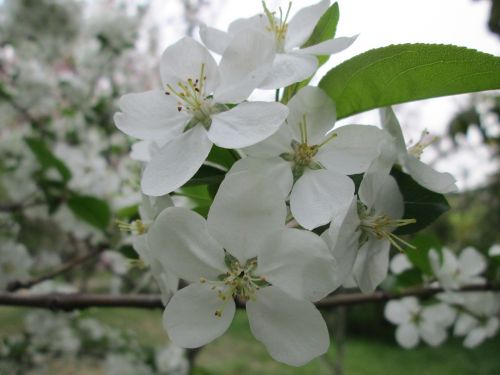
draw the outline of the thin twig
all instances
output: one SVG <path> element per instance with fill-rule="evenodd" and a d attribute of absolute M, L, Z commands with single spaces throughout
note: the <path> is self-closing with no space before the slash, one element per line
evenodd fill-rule
<path fill-rule="evenodd" d="M 0 293 L 0 305 L 7 306 L 19 306 L 45 308 L 56 310 L 70 310 L 83 309 L 92 307 L 119 308 L 141 308 L 145 309 L 164 308 L 159 295 L 119 295 L 93 294 L 56 294 L 58 293 L 43 294 Z M 357 304 L 376 303 L 380 303 L 395 299 L 412 296 L 427 298 L 444 291 L 442 288 L 416 288 L 397 293 L 381 292 L 375 292 L 371 294 L 355 293 L 344 293 L 328 297 L 316 303 L 317 308 L 324 309 L 339 306 L 344 306 Z M 458 291 L 462 292 L 487 291 L 500 291 L 500 285 L 484 284 L 486 285 L 473 285 L 465 286 Z M 244 303 L 240 302 L 237 304 L 239 308 L 244 308 Z"/>
<path fill-rule="evenodd" d="M 86 254 L 76 257 L 66 263 L 62 265 L 58 268 L 38 277 L 31 279 L 27 281 L 14 281 L 10 283 L 7 287 L 7 291 L 13 292 L 22 289 L 29 288 L 44 281 L 51 279 L 64 273 L 90 260 L 99 254 L 108 247 L 105 246 L 99 246 L 99 247 L 91 251 Z"/>

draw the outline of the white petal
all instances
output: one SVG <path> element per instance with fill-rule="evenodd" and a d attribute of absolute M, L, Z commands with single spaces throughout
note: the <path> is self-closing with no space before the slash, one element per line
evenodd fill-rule
<path fill-rule="evenodd" d="M 454 335 L 459 336 L 464 336 L 467 334 L 475 327 L 479 324 L 478 320 L 476 319 L 470 315 L 464 312 L 459 315 L 456 321 L 454 328 Z"/>
<path fill-rule="evenodd" d="M 282 192 L 283 198 L 287 198 L 293 185 L 293 175 L 289 163 L 278 157 L 268 158 L 264 159 L 262 158 L 246 157 L 238 161 L 233 165 L 228 173 L 247 172 L 255 173 L 257 178 L 263 177 L 274 181 L 280 188 Z"/>
<path fill-rule="evenodd" d="M 150 150 L 152 143 L 151 141 L 141 141 L 134 143 L 131 147 L 130 158 L 137 161 L 144 162 L 149 162 L 151 159 L 151 152 Z"/>
<path fill-rule="evenodd" d="M 425 307 L 422 312 L 422 317 L 423 321 L 438 325 L 445 328 L 448 327 L 454 323 L 456 316 L 456 310 L 451 307 L 447 304 L 443 303 L 438 303 Z"/>
<path fill-rule="evenodd" d="M 122 96 L 119 101 L 119 106 L 122 112 L 115 113 L 114 117 L 114 121 L 116 125 L 120 130 L 128 135 L 145 140 L 156 140 L 160 138 L 171 138 L 176 136 L 181 133 L 189 118 L 184 112 L 178 112 L 175 99 L 158 90 L 152 90 L 147 92 L 137 93 L 131 93 Z"/>
<path fill-rule="evenodd" d="M 402 253 L 398 253 L 393 257 L 392 258 L 390 262 L 390 268 L 391 272 L 397 275 L 402 273 L 405 271 L 413 268 L 413 265 L 409 260 L 406 254 Z"/>
<path fill-rule="evenodd" d="M 473 276 L 481 274 L 486 269 L 487 265 L 485 257 L 474 248 L 472 247 L 466 247 L 461 253 L 458 258 L 459 267 L 463 273 L 469 276 Z"/>
<path fill-rule="evenodd" d="M 411 324 L 404 324 L 397 327 L 396 333 L 396 339 L 399 344 L 406 349 L 410 349 L 416 347 L 419 341 L 419 337 L 417 329 L 415 325 Z"/>
<path fill-rule="evenodd" d="M 235 313 L 235 304 L 232 299 L 226 302 L 223 309 L 220 317 L 216 316 L 215 312 L 220 309 L 224 303 L 218 296 L 217 291 L 211 290 L 209 286 L 205 284 L 195 283 L 184 288 L 174 294 L 167 306 L 163 315 L 163 320 L 164 326 L 168 333 L 169 337 L 176 345 L 186 348 L 194 348 L 199 347 L 208 343 L 220 336 L 226 331 L 231 323 Z"/>
<path fill-rule="evenodd" d="M 389 254 L 390 244 L 388 240 L 383 240 L 369 239 L 359 250 L 353 269 L 354 277 L 359 287 L 363 293 L 372 293 L 380 283 L 384 280 L 387 275 L 388 271 Z"/>
<path fill-rule="evenodd" d="M 147 165 L 142 177 L 141 186 L 143 192 L 148 195 L 155 196 L 159 196 L 167 194 L 177 189 L 186 183 L 196 172 L 201 166 L 208 155 L 212 146 L 212 142 L 208 138 L 205 129 L 201 126 L 195 126 L 195 127 L 173 139 L 162 147 L 159 151 Z"/>
<path fill-rule="evenodd" d="M 139 213 L 142 220 L 152 221 L 166 208 L 173 206 L 172 198 L 168 195 L 156 197 L 149 196 L 142 194 L 141 199 L 141 203 L 139 207 Z"/>
<path fill-rule="evenodd" d="M 392 108 L 390 107 L 380 108 L 381 124 L 386 131 L 393 137 L 395 146 L 399 154 L 404 155 L 407 153 L 407 150 L 404 137 L 401 128 L 400 124 Z"/>
<path fill-rule="evenodd" d="M 488 252 L 489 256 L 493 257 L 496 256 L 500 256 L 500 245 L 498 244 L 493 244 L 490 248 Z"/>
<path fill-rule="evenodd" d="M 307 86 L 303 88 L 289 101 L 288 106 L 290 110 L 287 120 L 287 124 L 290 128 L 294 138 L 301 141 L 300 123 L 304 122 L 304 115 L 306 120 L 308 144 L 312 145 L 319 144 L 324 141 L 327 133 L 332 129 L 336 119 L 336 114 L 335 105 L 331 99 L 325 94 L 323 90 L 317 87 Z"/>
<path fill-rule="evenodd" d="M 206 26 L 205 24 L 201 24 L 199 33 L 202 41 L 208 49 L 218 54 L 222 54 L 229 44 L 232 38 L 229 34 L 220 30 L 210 27 Z"/>
<path fill-rule="evenodd" d="M 280 126 L 277 132 L 272 135 L 263 141 L 251 146 L 244 149 L 245 153 L 250 156 L 265 158 L 278 156 L 284 153 L 294 153 L 291 145 L 293 138 L 289 127 L 285 123 Z"/>
<path fill-rule="evenodd" d="M 227 271 L 224 261 L 224 250 L 208 232 L 205 219 L 198 214 L 185 208 L 179 207 L 172 207 L 164 210 L 149 229 L 147 235 L 150 254 L 160 262 L 164 268 L 169 270 L 181 278 L 192 282 L 197 281 L 202 277 L 213 280 L 219 275 Z"/>
<path fill-rule="evenodd" d="M 391 219 L 399 219 L 403 216 L 404 208 L 404 201 L 396 181 L 392 176 L 388 176 L 383 182 L 376 200 L 373 205 L 376 212 L 388 215 Z"/>
<path fill-rule="evenodd" d="M 296 182 L 292 190 L 290 198 L 290 208 L 294 217 L 301 226 L 309 230 L 328 223 L 340 212 L 344 212 L 348 205 L 351 203 L 355 188 L 352 179 L 344 175 L 332 171 L 324 170 L 309 170 L 301 177 Z"/>
<path fill-rule="evenodd" d="M 229 24 L 228 31 L 229 35 L 235 36 L 242 31 L 245 32 L 250 29 L 257 30 L 262 32 L 266 31 L 269 23 L 266 17 L 262 14 L 258 14 L 251 17 L 245 18 L 240 18 L 235 20 Z"/>
<path fill-rule="evenodd" d="M 420 326 L 420 335 L 425 342 L 429 345 L 434 347 L 442 344 L 445 340 L 447 336 L 447 332 L 445 328 L 441 326 L 433 324 L 428 324 L 424 322 Z"/>
<path fill-rule="evenodd" d="M 378 156 L 380 144 L 387 139 L 387 134 L 383 131 L 375 126 L 357 125 L 350 125 L 333 129 L 337 136 L 324 146 L 320 148 L 316 158 L 326 169 L 334 170 L 347 175 L 362 173 L 366 171 L 372 161 Z"/>
<path fill-rule="evenodd" d="M 490 317 L 486 323 L 484 327 L 487 337 L 493 337 L 496 333 L 497 332 L 500 325 L 499 319 L 496 317 Z"/>
<path fill-rule="evenodd" d="M 331 39 L 324 41 L 312 46 L 300 49 L 297 51 L 293 51 L 299 54 L 316 55 L 330 55 L 341 52 L 346 49 L 354 43 L 358 36 L 357 35 L 352 37 L 342 37 Z"/>
<path fill-rule="evenodd" d="M 214 100 L 219 103 L 238 103 L 248 98 L 255 88 L 259 86 L 268 75 L 272 67 L 275 56 L 275 43 L 273 38 L 267 33 L 254 30 L 249 30 L 237 34 L 224 51 L 220 65 L 221 81 L 214 94 Z"/>
<path fill-rule="evenodd" d="M 283 229 L 265 237 L 259 245 L 261 251 L 257 257 L 258 265 L 256 274 L 263 276 L 273 285 L 279 288 L 295 298 L 316 301 L 326 296 L 337 287 L 334 277 L 335 266 L 334 261 L 324 241 L 314 233 L 296 229 Z"/>
<path fill-rule="evenodd" d="M 170 85 L 177 90 L 179 81 L 184 84 L 190 79 L 195 80 L 205 78 L 200 76 L 202 67 L 206 79 L 204 83 L 205 93 L 210 94 L 219 83 L 219 71 L 216 62 L 206 47 L 189 37 L 185 37 L 167 48 L 162 55 L 160 65 L 160 71 L 162 80 L 166 90 L 166 85 Z"/>
<path fill-rule="evenodd" d="M 487 337 L 486 332 L 483 327 L 477 327 L 473 329 L 467 334 L 467 335 L 463 343 L 466 348 L 474 348 L 480 345 Z"/>
<path fill-rule="evenodd" d="M 397 325 L 410 323 L 412 316 L 410 313 L 414 309 L 408 309 L 408 303 L 415 304 L 413 305 L 418 306 L 418 300 L 413 297 L 405 297 L 411 299 L 411 302 L 400 300 L 396 300 L 390 301 L 386 304 L 385 308 L 384 313 L 385 318 L 392 323 Z"/>
<path fill-rule="evenodd" d="M 432 191 L 443 194 L 457 191 L 456 180 L 450 173 L 444 172 L 439 172 L 435 170 L 415 157 L 409 154 L 404 157 L 404 167 L 417 183 L 426 188 Z"/>
<path fill-rule="evenodd" d="M 261 102 L 244 102 L 228 111 L 212 115 L 212 124 L 208 132 L 208 136 L 212 142 L 221 147 L 226 148 L 241 148 L 256 144 L 270 136 L 278 130 L 280 126 L 284 121 L 288 113 L 288 108 L 284 105 L 279 103 Z"/>
<path fill-rule="evenodd" d="M 282 228 L 285 224 L 286 212 L 285 200 L 278 185 L 263 177 L 257 177 L 255 173 L 247 172 L 239 172 L 227 175 L 220 187 L 212 205 L 207 219 L 209 231 L 226 250 L 243 262 L 252 257 L 257 255 L 256 243 L 264 236 L 269 233 Z"/>
<path fill-rule="evenodd" d="M 285 42 L 285 49 L 287 50 L 301 46 L 308 40 L 321 17 L 329 7 L 330 1 L 328 0 L 324 0 L 311 6 L 305 7 L 298 11 L 289 22 Z"/>
<path fill-rule="evenodd" d="M 264 288 L 257 292 L 256 300 L 247 302 L 247 312 L 251 330 L 254 336 L 265 345 L 267 350 L 275 360 L 294 366 L 302 366 L 314 358 L 323 354 L 328 350 L 329 342 L 329 336 L 327 327 L 320 313 L 311 302 L 292 298 L 278 288 L 272 286 Z"/>
<path fill-rule="evenodd" d="M 272 90 L 284 87 L 303 80 L 312 76 L 316 70 L 318 63 L 316 57 L 308 55 L 298 55 L 290 53 L 288 54 L 277 54 L 270 72 L 267 78 L 260 84 L 259 88 L 264 89 L 270 89 Z"/>
<path fill-rule="evenodd" d="M 338 285 L 342 285 L 352 273 L 353 266 L 358 252 L 360 231 L 359 230 L 360 221 L 357 212 L 357 199 L 353 197 L 349 206 L 345 212 L 340 212 L 332 221 L 328 230 L 324 233 L 323 237 L 326 237 L 331 251 L 337 265 L 335 275 Z"/>

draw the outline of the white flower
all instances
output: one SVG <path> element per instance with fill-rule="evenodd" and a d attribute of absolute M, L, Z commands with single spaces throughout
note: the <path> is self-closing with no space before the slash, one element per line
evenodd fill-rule
<path fill-rule="evenodd" d="M 143 140 L 153 141 L 162 146 L 145 168 L 141 183 L 142 190 L 146 195 L 157 196 L 166 194 L 180 187 L 192 177 L 206 158 L 213 144 L 226 148 L 240 148 L 254 144 L 268 137 L 276 131 L 288 114 L 287 107 L 279 103 L 255 102 L 243 102 L 267 73 L 274 55 L 271 38 L 261 33 L 254 31 L 236 37 L 228 47 L 218 67 L 208 50 L 193 39 L 186 37 L 166 49 L 162 56 L 160 69 L 164 89 L 125 95 L 120 99 L 121 112 L 115 114 L 115 125 L 125 133 Z M 225 103 L 241 103 L 230 109 Z"/>
<path fill-rule="evenodd" d="M 398 186 L 394 178 L 388 174 L 390 167 L 390 158 L 385 157 L 392 152 L 384 147 L 380 156 L 374 161 L 365 174 L 358 191 L 359 200 L 353 199 L 348 209 L 334 218 L 328 230 L 324 235 L 328 240 L 329 246 L 338 264 L 338 269 L 344 269 L 343 276 L 347 278 L 352 270 L 354 281 L 364 293 L 373 292 L 378 285 L 386 278 L 389 266 L 389 252 L 391 244 L 400 250 L 409 244 L 392 233 L 398 227 L 413 223 L 413 219 L 402 219 L 404 206 L 403 199 Z"/>
<path fill-rule="evenodd" d="M 487 266 L 485 258 L 482 254 L 472 247 L 465 247 L 458 257 L 448 248 L 443 248 L 442 255 L 442 262 L 441 262 L 439 253 L 432 248 L 429 253 L 429 258 L 432 270 L 437 278 L 439 283 L 444 289 L 451 290 L 459 289 L 461 286 L 473 284 L 485 284 L 485 279 L 479 275 L 485 270 Z"/>
<path fill-rule="evenodd" d="M 329 55 L 340 52 L 348 47 L 355 41 L 356 37 L 344 37 L 327 40 L 312 46 L 301 48 L 307 41 L 311 35 L 318 21 L 328 8 L 330 4 L 330 0 L 325 0 L 316 4 L 302 9 L 288 22 L 291 3 L 285 13 L 280 7 L 278 19 L 275 12 L 270 12 L 264 2 L 264 13 L 245 19 L 238 19 L 231 23 L 227 32 L 222 31 L 202 25 L 200 29 L 200 36 L 205 45 L 213 51 L 220 54 L 224 53 L 230 43 L 235 38 L 249 30 L 257 30 L 271 35 L 274 41 L 274 46 L 276 53 L 271 71 L 267 77 L 258 87 L 264 89 L 275 89 L 287 86 L 293 83 L 301 81 L 313 75 L 317 68 L 318 64 L 316 56 L 323 55 Z"/>
<path fill-rule="evenodd" d="M 301 365 L 326 352 L 329 345 L 328 330 L 322 317 L 311 301 L 319 300 L 333 290 L 334 262 L 323 240 L 313 233 L 302 230 L 285 228 L 286 208 L 281 192 L 272 184 L 264 179 L 252 179 L 253 175 L 245 173 L 235 173 L 227 177 L 221 185 L 206 220 L 196 213 L 180 207 L 168 208 L 162 212 L 148 232 L 148 240 L 151 250 L 165 260 L 162 264 L 181 278 L 193 283 L 175 294 L 165 309 L 164 324 L 171 340 L 181 347 L 192 348 L 204 345 L 221 335 L 227 330 L 234 316 L 236 306 L 233 298 L 246 301 L 246 307 L 251 329 L 255 337 L 264 344 L 272 357 L 278 361 L 297 366 Z"/>
<path fill-rule="evenodd" d="M 485 340 L 492 337 L 497 333 L 499 326 L 499 320 L 496 315 L 499 308 L 499 295 L 491 292 L 481 292 L 477 293 L 461 293 L 463 298 L 463 303 L 459 309 L 459 314 L 454 327 L 454 335 L 459 336 L 465 336 L 463 345 L 468 348 L 473 348 L 479 345 Z"/>
<path fill-rule="evenodd" d="M 10 282 L 26 280 L 29 276 L 29 272 L 33 264 L 33 261 L 23 244 L 13 242 L 12 240 L 4 239 L 0 238 L 0 290 L 4 290 Z"/>
<path fill-rule="evenodd" d="M 489 256 L 492 257 L 500 256 L 500 244 L 493 244 L 490 248 L 488 252 Z"/>
<path fill-rule="evenodd" d="M 387 107 L 380 110 L 383 128 L 393 136 L 396 147 L 396 154 L 397 162 L 402 166 L 405 171 L 411 175 L 414 180 L 422 186 L 428 189 L 442 194 L 457 191 L 456 180 L 451 174 L 438 172 L 433 169 L 419 159 L 425 147 L 429 145 L 432 141 L 426 143 L 424 136 L 429 135 L 425 131 L 421 140 L 414 145 L 407 149 L 400 125 L 391 107 Z"/>
<path fill-rule="evenodd" d="M 335 106 L 331 100 L 320 88 L 307 86 L 300 90 L 288 103 L 290 111 L 286 123 L 273 135 L 264 141 L 244 150 L 249 156 L 234 164 L 231 171 L 252 170 L 260 174 L 270 175 L 281 186 L 285 197 L 290 192 L 290 206 L 293 216 L 302 227 L 310 229 L 329 223 L 336 214 L 347 207 L 354 193 L 354 182 L 346 175 L 364 172 L 378 153 L 378 147 L 385 138 L 385 132 L 373 126 L 352 125 L 336 128 L 331 132 L 336 116 Z"/>
<path fill-rule="evenodd" d="M 187 375 L 189 368 L 189 364 L 185 356 L 185 350 L 171 343 L 166 346 L 157 350 L 155 355 L 155 359 L 156 367 L 161 374 L 176 375 Z"/>
<path fill-rule="evenodd" d="M 142 363 L 136 358 L 132 355 L 126 353 L 124 354 L 117 354 L 113 353 L 107 355 L 104 364 L 104 375 L 152 375 L 152 370 L 146 364 Z"/>
<path fill-rule="evenodd" d="M 384 312 L 386 319 L 398 326 L 396 333 L 396 339 L 400 345 L 407 349 L 414 348 L 418 343 L 420 339 L 432 346 L 438 346 L 446 339 L 447 335 L 446 328 L 454 322 L 456 315 L 455 310 L 445 304 L 441 303 L 423 307 L 419 303 L 418 299 L 414 297 L 407 297 L 400 300 L 394 300 L 387 303 Z"/>

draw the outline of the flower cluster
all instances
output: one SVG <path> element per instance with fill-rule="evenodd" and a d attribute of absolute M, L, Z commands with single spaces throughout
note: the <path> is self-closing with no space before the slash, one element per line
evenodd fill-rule
<path fill-rule="evenodd" d="M 487 263 L 486 258 L 473 247 L 465 247 L 457 257 L 450 249 L 444 247 L 441 252 L 431 248 L 428 256 L 433 275 L 428 281 L 434 286 L 441 287 L 446 291 L 436 296 L 436 301 L 432 303 L 421 304 L 416 297 L 407 297 L 400 300 L 391 301 L 386 305 L 385 312 L 386 319 L 398 326 L 396 333 L 396 340 L 402 346 L 409 349 L 415 347 L 418 343 L 420 338 L 429 345 L 434 346 L 442 344 L 446 339 L 448 334 L 447 329 L 452 327 L 453 336 L 463 337 L 463 345 L 468 348 L 473 348 L 479 345 L 485 340 L 494 336 L 498 331 L 500 323 L 497 315 L 500 308 L 500 293 L 484 291 L 472 291 L 462 292 L 458 290 L 463 286 L 485 285 L 486 280 L 482 275 L 486 269 Z M 392 259 L 391 268 L 396 274 L 412 269 L 412 264 L 403 253 Z M 497 245 L 493 245 L 490 250 L 490 255 L 494 256 Z"/>
<path fill-rule="evenodd" d="M 133 149 L 133 157 L 144 162 L 141 189 L 150 208 L 141 213 L 141 220 L 120 225 L 134 234 L 134 246 L 165 291 L 176 291 L 179 278 L 190 284 L 164 299 L 166 306 L 163 321 L 171 340 L 179 346 L 193 348 L 206 344 L 224 333 L 231 323 L 237 305 L 245 304 L 252 332 L 276 360 L 298 366 L 326 352 L 330 343 L 326 324 L 313 303 L 326 296 L 344 284 L 355 284 L 364 292 L 373 291 L 387 276 L 390 245 L 401 251 L 410 245 L 394 232 L 415 222 L 415 218 L 405 217 L 403 196 L 391 170 L 403 171 L 424 188 L 441 194 L 456 190 L 454 177 L 447 173 L 440 173 L 418 160 L 429 141 L 424 138 L 414 145 L 406 145 L 398 122 L 391 108 L 381 109 L 382 128 L 368 125 L 335 126 L 336 114 L 335 103 L 321 88 L 306 85 L 318 69 L 318 56 L 332 55 L 348 47 L 357 37 L 328 38 L 309 42 L 316 25 L 329 7 L 329 0 L 324 0 L 289 17 L 291 7 L 273 12 L 264 3 L 263 14 L 234 21 L 226 32 L 206 26 L 200 28 L 201 43 L 187 36 L 165 49 L 160 62 L 161 87 L 146 92 L 126 94 L 119 101 L 120 111 L 114 115 L 115 125 L 124 133 L 141 140 Z M 224 180 L 210 185 L 209 209 L 195 213 L 178 199 L 207 175 L 202 172 L 208 168 L 217 169 Z M 276 90 L 276 102 L 253 101 L 255 89 Z M 219 165 L 213 155 L 227 151 L 235 158 L 229 166 Z M 425 331 L 434 331 L 435 323 L 425 323 Z M 291 96 L 289 85 L 303 87 Z M 218 64 L 210 51 L 221 56 Z M 419 310 L 413 300 L 410 311 Z M 424 336 L 433 343 L 438 339 Z"/>

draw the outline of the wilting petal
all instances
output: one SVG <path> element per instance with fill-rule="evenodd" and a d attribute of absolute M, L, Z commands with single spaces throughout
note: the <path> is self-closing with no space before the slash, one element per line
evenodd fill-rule
<path fill-rule="evenodd" d="M 300 366 L 323 354 L 328 350 L 329 342 L 329 336 L 327 327 L 320 313 L 311 302 L 292 298 L 287 294 L 276 287 L 271 286 L 263 288 L 257 292 L 256 300 L 247 302 L 247 312 L 251 330 L 254 336 L 265 345 L 267 350 L 275 360 L 294 366 Z"/>
<path fill-rule="evenodd" d="M 206 79 L 204 82 L 205 91 L 208 95 L 216 88 L 219 83 L 219 69 L 214 59 L 206 47 L 189 37 L 184 37 L 174 44 L 168 47 L 162 55 L 160 65 L 160 70 L 162 81 L 164 85 L 172 85 L 176 91 L 179 82 L 185 84 L 189 80 L 204 79 L 204 77 L 200 77 L 203 65 L 203 72 Z"/>
<path fill-rule="evenodd" d="M 254 172 L 238 172 L 226 175 L 211 206 L 207 221 L 210 233 L 218 240 L 220 244 L 234 256 L 243 262 L 252 257 L 257 255 L 257 249 L 256 245 L 261 238 L 269 233 L 282 228 L 285 224 L 286 212 L 285 200 L 279 186 L 263 176 L 259 178 Z"/>
<path fill-rule="evenodd" d="M 212 290 L 209 286 L 205 284 L 196 283 L 186 287 L 175 293 L 169 302 L 163 314 L 163 320 L 164 326 L 168 333 L 169 337 L 176 345 L 186 348 L 194 348 L 199 347 L 208 343 L 220 336 L 227 330 L 233 319 L 235 312 L 235 302 L 231 299 L 224 302 L 218 296 L 217 291 Z M 221 317 L 215 315 L 216 310 L 221 310 L 223 306 Z"/>
<path fill-rule="evenodd" d="M 312 46 L 300 49 L 294 52 L 299 54 L 322 55 L 330 55 L 341 52 L 351 46 L 357 38 L 357 35 L 352 37 L 342 37 L 331 39 L 325 41 Z"/>
<path fill-rule="evenodd" d="M 324 141 L 327 133 L 332 129 L 336 119 L 336 114 L 335 105 L 331 99 L 325 94 L 323 90 L 317 87 L 307 86 L 303 88 L 289 101 L 288 106 L 290 110 L 287 120 L 287 124 L 291 130 L 293 137 L 297 140 L 301 140 L 300 123 L 304 123 L 304 116 L 306 121 L 307 138 L 308 144 L 313 145 L 319 144 Z"/>
<path fill-rule="evenodd" d="M 214 93 L 214 100 L 219 103 L 238 103 L 248 98 L 255 88 L 259 86 L 268 75 L 272 67 L 275 55 L 274 39 L 267 33 L 249 29 L 245 32 L 238 33 L 232 40 L 225 50 L 220 63 L 221 82 Z"/>
<path fill-rule="evenodd" d="M 279 103 L 263 102 L 245 102 L 228 111 L 212 115 L 212 124 L 208 132 L 208 136 L 212 142 L 221 147 L 228 148 L 241 148 L 253 145 L 265 139 L 275 133 L 284 121 L 288 113 L 288 108 L 284 105 Z"/>
<path fill-rule="evenodd" d="M 292 190 L 290 198 L 290 208 L 294 217 L 301 226 L 309 230 L 328 223 L 340 212 L 345 211 L 346 207 L 352 200 L 355 188 L 352 180 L 346 176 L 332 171 L 324 170 L 315 170 L 313 171 L 307 171 L 295 184 Z"/>
<path fill-rule="evenodd" d="M 444 172 L 438 172 L 428 165 L 422 162 L 414 156 L 407 154 L 404 159 L 404 167 L 416 182 L 422 186 L 432 191 L 443 194 L 457 191 L 456 180 L 450 173 Z"/>
<path fill-rule="evenodd" d="M 278 157 L 268 158 L 264 159 L 262 158 L 246 157 L 238 161 L 233 165 L 228 173 L 247 172 L 255 173 L 257 178 L 263 177 L 275 182 L 280 187 L 284 199 L 288 197 L 293 184 L 293 178 L 291 169 L 289 163 Z"/>
<path fill-rule="evenodd" d="M 311 232 L 295 229 L 283 229 L 266 236 L 259 245 L 261 251 L 257 257 L 258 263 L 256 274 L 263 276 L 273 285 L 295 298 L 316 301 L 326 296 L 338 286 L 335 282 L 335 268 L 334 259 L 330 254 L 326 244 L 320 237 Z"/>
<path fill-rule="evenodd" d="M 290 53 L 288 54 L 277 54 L 270 72 L 267 78 L 260 84 L 259 88 L 264 89 L 276 89 L 284 87 L 303 80 L 312 76 L 316 70 L 318 63 L 316 57 L 308 55 L 298 55 Z"/>
<path fill-rule="evenodd" d="M 141 186 L 143 192 L 148 195 L 155 196 L 159 196 L 167 194 L 177 189 L 186 183 L 196 172 L 201 166 L 208 155 L 212 146 L 212 142 L 208 138 L 205 129 L 201 126 L 195 126 L 195 127 L 173 139 L 162 147 L 159 151 L 147 165 L 142 177 Z"/>
<path fill-rule="evenodd" d="M 295 47 L 300 47 L 308 40 L 320 18 L 325 12 L 329 8 L 330 0 L 324 0 L 309 7 L 305 7 L 298 11 L 288 24 L 288 27 L 285 42 L 285 50 L 289 50 Z"/>
<path fill-rule="evenodd" d="M 178 112 L 175 99 L 166 95 L 163 91 L 157 90 L 152 90 L 148 92 L 124 94 L 119 101 L 119 106 L 122 112 L 115 113 L 114 117 L 114 121 L 117 127 L 126 134 L 144 140 L 155 140 L 163 138 L 171 138 L 176 136 L 181 133 L 189 118 L 184 112 Z"/>
<path fill-rule="evenodd" d="M 333 170 L 347 175 L 363 173 L 367 170 L 370 164 L 379 154 L 379 148 L 381 143 L 387 139 L 387 134 L 383 131 L 375 126 L 361 125 L 349 125 L 337 128 L 332 131 L 338 135 L 324 146 L 320 148 L 316 158 L 326 169 Z"/>
<path fill-rule="evenodd" d="M 197 281 L 202 277 L 214 280 L 221 274 L 227 271 L 224 261 L 224 251 L 222 247 L 208 232 L 205 219 L 198 214 L 185 208 L 179 207 L 172 207 L 164 210 L 158 217 L 148 231 L 147 236 L 151 256 L 155 258 L 166 268 L 181 278 L 192 282 Z"/>

